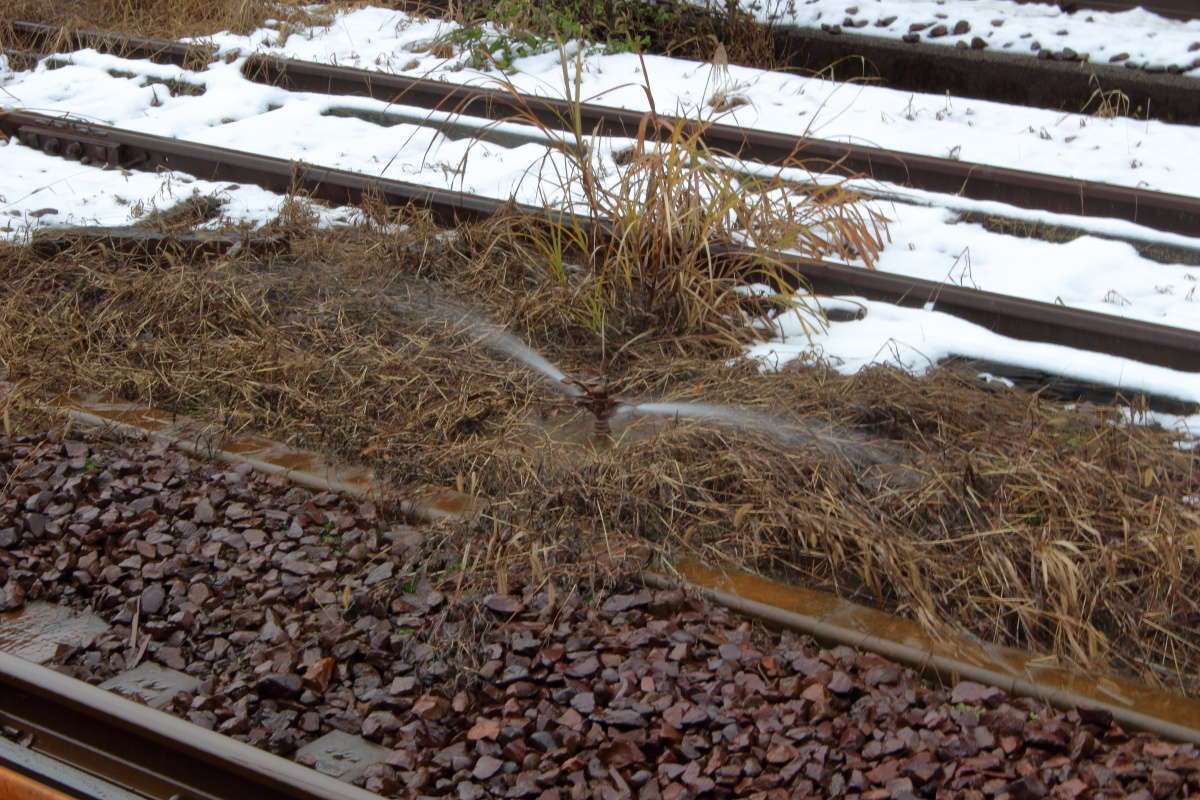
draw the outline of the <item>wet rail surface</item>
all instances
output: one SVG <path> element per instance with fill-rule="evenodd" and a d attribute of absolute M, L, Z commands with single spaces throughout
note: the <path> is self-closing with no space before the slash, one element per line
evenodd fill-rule
<path fill-rule="evenodd" d="M 317 198 L 339 204 L 355 204 L 369 195 L 395 206 L 416 205 L 430 209 L 435 218 L 445 224 L 512 214 L 550 221 L 555 215 L 546 209 L 260 155 L 103 126 L 89 125 L 29 112 L 0 113 L 0 130 L 25 144 L 62 157 L 140 170 L 176 169 L 203 179 L 250 182 L 278 192 L 302 190 Z M 772 255 L 804 278 L 813 291 L 827 295 L 853 295 L 907 306 L 940 310 L 1014 338 L 1046 342 L 1115 355 L 1180 370 L 1195 371 L 1200 363 L 1200 333 L 1187 330 L 857 267 L 787 255 Z M 737 248 L 713 246 L 713 256 L 729 264 L 746 254 Z M 591 235 L 603 235 L 603 221 L 575 219 L 573 223 L 590 229 Z"/>
<path fill-rule="evenodd" d="M 30 743 L 24 748 L 0 738 L 0 765 L 71 797 L 96 797 L 210 800 L 253 797 L 257 800 L 367 800 L 375 795 L 259 749 L 92 686 L 7 653 L 0 653 L 0 724 L 19 730 Z M 97 780 L 106 787 L 100 795 Z"/>
<path fill-rule="evenodd" d="M 1179 235 L 1200 236 L 1200 198 L 942 158 L 716 123 L 703 125 L 702 138 L 710 148 L 764 164 L 802 163 L 822 172 L 827 170 L 930 191 L 1066 214 L 1121 219 Z M 391 103 L 494 120 L 532 118 L 550 129 L 564 129 L 577 117 L 580 128 L 599 135 L 633 137 L 647 121 L 646 113 L 588 103 L 574 105 L 559 99 L 511 93 L 505 89 L 449 84 L 444 82 L 254 54 L 243 64 L 245 77 L 291 90 L 373 98 Z M 116 53 L 179 64 L 211 52 L 177 42 L 136 39 L 86 32 L 68 32 L 24 22 L 0 23 L 23 47 L 49 49 L 85 44 Z M 1170 76 L 1184 82 L 1167 93 L 1173 97 L 1189 96 L 1193 83 L 1197 116 L 1200 120 L 1200 81 Z M 696 122 L 664 114 L 652 117 L 657 126 L 692 125 Z M 1028 87 L 1045 86 L 1045 76 L 1025 75 L 1015 82 Z M 940 74 L 971 74 L 960 68 L 938 68 Z M 932 50 L 962 54 L 955 49 L 938 47 Z M 816 52 L 812 43 L 805 45 L 806 51 Z M 1021 62 L 1043 63 L 1021 57 Z"/>
<path fill-rule="evenodd" d="M 731 569 L 715 569 L 691 558 L 674 563 L 682 579 L 719 602 L 768 623 L 801 630 L 827 642 L 865 648 L 936 675 L 956 674 L 991 685 L 1004 686 L 1013 693 L 1039 697 L 1059 707 L 1104 707 L 1132 728 L 1153 729 L 1161 735 L 1182 741 L 1200 742 L 1200 700 L 1152 688 L 1124 678 L 1071 671 L 1023 650 L 988 644 L 967 636 L 932 637 L 915 622 L 809 588 L 788 584 Z M 660 576 L 645 575 L 648 586 L 671 585 Z"/>

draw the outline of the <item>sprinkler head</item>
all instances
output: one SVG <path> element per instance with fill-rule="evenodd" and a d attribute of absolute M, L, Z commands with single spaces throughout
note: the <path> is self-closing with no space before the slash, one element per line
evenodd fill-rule
<path fill-rule="evenodd" d="M 626 402 L 616 394 L 620 386 L 620 380 L 603 381 L 603 380 L 588 381 L 572 378 L 563 378 L 562 383 L 577 387 L 581 393 L 573 399 L 574 406 L 587 410 L 595 416 L 595 432 L 597 437 L 604 438 L 611 433 L 610 420 L 616 408 Z"/>

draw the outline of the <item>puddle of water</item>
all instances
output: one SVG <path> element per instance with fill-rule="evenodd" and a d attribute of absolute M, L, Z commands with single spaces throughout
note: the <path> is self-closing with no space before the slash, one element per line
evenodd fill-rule
<path fill-rule="evenodd" d="M 99 688 L 112 691 L 123 696 L 139 700 L 152 708 L 158 708 L 165 705 L 177 692 L 194 690 L 201 682 L 199 678 L 174 670 L 166 669 L 153 662 L 145 662 L 131 670 L 122 673 L 100 684 Z"/>
<path fill-rule="evenodd" d="M 160 412 L 154 413 L 155 409 L 137 408 L 124 408 L 102 407 L 95 405 L 71 404 L 76 408 L 107 420 L 139 427 L 154 432 L 161 432 L 172 428 L 174 424 L 173 418 Z"/>
<path fill-rule="evenodd" d="M 50 660 L 60 644 L 71 646 L 81 646 L 109 628 L 106 622 L 90 612 L 80 612 L 44 602 L 34 602 L 19 611 L 0 614 L 0 651 L 40 664 Z"/>
<path fill-rule="evenodd" d="M 437 488 L 430 487 L 420 491 L 412 502 L 417 512 L 436 518 L 473 518 L 482 510 L 483 504 L 477 497 L 451 489 Z"/>
<path fill-rule="evenodd" d="M 826 593 L 782 583 L 739 571 L 717 571 L 688 558 L 675 565 L 681 575 L 693 584 L 736 594 L 742 598 L 806 616 L 852 631 L 886 640 L 1002 674 L 1023 678 L 1054 689 L 1063 690 L 1107 704 L 1119 706 L 1200 731 L 1200 701 L 1123 678 L 1103 675 L 1084 675 L 1046 663 L 1047 659 L 1017 649 L 987 644 L 963 637 L 939 641 L 926 635 L 917 623 L 840 599 Z"/>
<path fill-rule="evenodd" d="M 288 453 L 273 454 L 262 458 L 264 461 L 288 470 L 301 471 L 311 473 L 316 473 L 318 468 L 318 461 L 313 455 L 300 452 L 286 452 Z"/>
<path fill-rule="evenodd" d="M 319 772 L 345 782 L 351 782 L 362 775 L 367 768 L 386 759 L 390 753 L 389 749 L 369 742 L 361 738 L 339 730 L 334 730 L 298 750 L 297 758 L 314 759 L 314 768 Z"/>
<path fill-rule="evenodd" d="M 265 437 L 254 434 L 247 434 L 234 437 L 223 438 L 217 446 L 218 450 L 238 454 L 249 454 L 278 449 L 278 443 Z"/>

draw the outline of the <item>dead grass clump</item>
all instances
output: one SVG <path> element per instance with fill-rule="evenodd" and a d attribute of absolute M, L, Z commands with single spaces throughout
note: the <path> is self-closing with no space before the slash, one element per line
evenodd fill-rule
<path fill-rule="evenodd" d="M 164 209 L 153 209 L 138 219 L 137 224 L 163 233 L 185 230 L 215 219 L 219 216 L 225 201 L 215 195 L 202 195 L 194 193 Z"/>
<path fill-rule="evenodd" d="M 1200 494 L 1195 455 L 1176 449 L 1165 432 L 1127 425 L 1105 409 L 1068 410 L 1021 393 L 984 391 L 949 370 L 918 379 L 880 368 L 849 378 L 818 367 L 766 374 L 693 337 L 667 335 L 614 314 L 602 333 L 574 318 L 563 300 L 571 284 L 545 280 L 545 264 L 496 245 L 489 227 L 435 232 L 419 217 L 390 220 L 388 227 L 305 233 L 295 212 L 290 255 L 265 264 L 244 256 L 146 266 L 104 248 L 74 249 L 44 259 L 21 247 L 0 247 L 0 362 L 25 393 L 72 391 L 111 393 L 368 461 L 398 488 L 434 483 L 487 495 L 492 510 L 462 537 L 468 579 L 538 585 L 538 576 L 571 575 L 592 583 L 629 566 L 646 546 L 825 586 L 924 622 L 970 630 L 985 639 L 1050 651 L 1064 660 L 1094 668 L 1114 666 L 1194 691 L 1200 687 L 1197 512 L 1183 500 Z M 563 403 L 546 381 L 492 353 L 462 309 L 483 310 L 573 376 L 593 367 L 623 380 L 626 397 L 724 404 L 768 412 L 802 433 L 785 444 L 761 431 L 660 417 L 617 416 L 612 442 L 596 444 L 590 421 Z"/>
<path fill-rule="evenodd" d="M 631 149 L 612 155 L 600 151 L 581 120 L 583 56 L 577 51 L 574 61 L 560 48 L 563 85 L 571 111 L 568 118 L 549 123 L 528 105 L 510 82 L 501 81 L 518 106 L 517 120 L 538 127 L 550 141 L 557 142 L 542 162 L 537 179 L 555 219 L 519 220 L 517 226 L 497 235 L 498 243 L 524 251 L 524 260 L 546 263 L 545 278 L 562 286 L 575 320 L 598 332 L 608 329 L 610 316 L 634 323 L 630 336 L 653 329 L 661 333 L 740 343 L 760 335 L 765 327 L 752 325 L 784 310 L 796 310 L 817 329 L 825 322 L 806 291 L 804 278 L 774 253 L 787 250 L 811 257 L 860 258 L 872 265 L 886 237 L 886 220 L 857 195 L 836 185 L 802 193 L 782 175 L 792 162 L 761 178 L 735 158 L 708 146 L 704 134 L 716 121 L 672 121 L 657 114 L 649 84 L 642 86 L 652 110 L 643 115 Z M 745 256 L 713 256 L 718 246 L 741 248 Z"/>
<path fill-rule="evenodd" d="M 1092 74 L 1089 78 L 1089 83 L 1094 89 L 1079 113 L 1103 119 L 1110 119 L 1122 116 L 1129 116 L 1131 105 L 1128 95 L 1117 89 L 1103 90 L 1096 75 Z"/>

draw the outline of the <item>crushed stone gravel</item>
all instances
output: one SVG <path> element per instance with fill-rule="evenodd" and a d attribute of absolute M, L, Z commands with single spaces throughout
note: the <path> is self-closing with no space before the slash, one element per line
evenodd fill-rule
<path fill-rule="evenodd" d="M 64 673 L 98 684 L 147 661 L 200 678 L 198 687 L 176 693 L 162 708 L 195 723 L 288 757 L 332 730 L 358 735 L 388 750 L 356 780 L 388 797 L 638 798 L 642 800 L 712 797 L 795 798 L 1178 798 L 1200 796 L 1200 749 L 1122 730 L 1105 712 L 1083 708 L 1066 713 L 975 683 L 932 687 L 911 669 L 849 647 L 822 648 L 806 637 L 770 631 L 680 592 L 650 591 L 625 582 L 589 597 L 552 584 L 463 589 L 456 575 L 470 527 L 423 529 L 384 519 L 376 506 L 299 488 L 240 466 L 202 464 L 162 445 L 111 440 L 102 433 L 53 430 L 0 438 L 0 610 L 15 612 L 37 599 L 93 610 L 111 629 L 81 647 L 60 647 L 51 664 Z"/>

